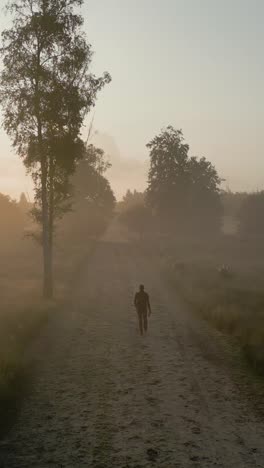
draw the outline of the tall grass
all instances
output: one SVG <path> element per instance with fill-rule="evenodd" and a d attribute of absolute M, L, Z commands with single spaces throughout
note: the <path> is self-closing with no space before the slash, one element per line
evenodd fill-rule
<path fill-rule="evenodd" d="M 176 264 L 169 269 L 169 278 L 172 283 L 188 303 L 192 305 L 193 310 L 195 311 L 219 330 L 232 336 L 237 340 L 250 364 L 258 371 L 264 371 L 264 292 L 261 287 L 263 283 L 263 273 L 258 270 L 245 272 L 240 270 L 234 271 L 232 275 L 225 277 L 218 271 L 217 265 L 213 266 L 208 266 L 200 262 L 181 265 L 180 269 Z"/>
<path fill-rule="evenodd" d="M 29 381 L 28 376 L 30 372 L 29 360 L 31 343 L 39 334 L 51 314 L 53 315 L 58 306 L 62 304 L 69 288 L 72 284 L 81 263 L 86 262 L 94 245 L 94 241 L 87 240 L 85 245 L 66 245 L 62 242 L 57 248 L 54 265 L 55 286 L 55 300 L 51 302 L 41 301 L 42 279 L 41 252 L 38 246 L 29 241 L 22 241 L 10 249 L 0 249 L 1 260 L 0 269 L 0 293 L 1 297 L 0 310 L 0 437 L 4 434 L 12 424 L 15 418 L 19 404 Z"/>

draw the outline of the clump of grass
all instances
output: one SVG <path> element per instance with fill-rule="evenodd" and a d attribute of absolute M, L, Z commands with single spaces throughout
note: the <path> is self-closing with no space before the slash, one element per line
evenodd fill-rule
<path fill-rule="evenodd" d="M 248 275 L 236 272 L 231 277 L 223 277 L 215 267 L 200 264 L 196 265 L 190 264 L 179 270 L 172 267 L 169 272 L 169 279 L 181 294 L 192 306 L 195 311 L 219 330 L 234 337 L 241 347 L 248 361 L 253 368 L 258 371 L 264 372 L 264 292 L 255 285 L 258 283 L 259 277 L 255 280 L 253 275 Z"/>

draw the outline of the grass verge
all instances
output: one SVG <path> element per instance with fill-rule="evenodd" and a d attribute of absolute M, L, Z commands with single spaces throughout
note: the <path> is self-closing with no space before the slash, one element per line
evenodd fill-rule
<path fill-rule="evenodd" d="M 12 425 L 19 409 L 22 397 L 27 386 L 29 374 L 29 370 L 27 356 L 27 351 L 31 344 L 47 321 L 50 314 L 53 313 L 56 307 L 55 303 L 46 303 L 42 302 L 32 305 L 14 309 L 8 313 L 1 315 L 2 326 L 0 334 L 0 399 L 0 436 L 2 437 Z"/>
<path fill-rule="evenodd" d="M 216 328 L 222 332 L 233 336 L 240 346 L 246 358 L 254 370 L 260 373 L 264 374 L 264 293 L 259 286 L 259 275 L 255 274 L 245 274 L 237 272 L 228 277 L 223 277 L 215 267 L 199 264 L 175 265 L 167 271 L 168 279 L 186 301 L 191 305 L 193 310 L 209 322 Z"/>
<path fill-rule="evenodd" d="M 37 299 L 41 293 L 42 276 L 41 272 L 41 262 L 32 262 L 32 255 L 27 255 L 22 249 L 20 256 L 9 255 L 0 273 L 2 299 L 0 309 L 0 437 L 3 437 L 14 423 L 24 395 L 30 385 L 30 376 L 31 372 L 30 357 L 31 344 L 36 339 L 51 315 L 55 313 L 59 306 L 62 305 L 72 291 L 74 283 L 79 276 L 94 248 L 96 243 L 88 240 L 85 245 L 74 244 L 67 248 L 64 247 L 56 250 L 56 255 L 54 264 L 55 282 L 55 292 L 56 300 L 49 302 Z"/>

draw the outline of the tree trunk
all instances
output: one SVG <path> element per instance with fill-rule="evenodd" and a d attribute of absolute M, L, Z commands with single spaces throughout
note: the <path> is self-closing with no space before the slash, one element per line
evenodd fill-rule
<path fill-rule="evenodd" d="M 52 251 L 49 230 L 49 214 L 48 191 L 47 180 L 48 182 L 48 165 L 47 156 L 44 151 L 43 144 L 42 125 L 40 113 L 40 96 L 39 91 L 40 69 L 40 59 L 41 49 L 38 37 L 37 64 L 37 73 L 35 91 L 37 123 L 38 129 L 38 141 L 41 165 L 41 198 L 42 208 L 41 206 L 42 214 L 42 234 L 43 256 L 43 295 L 45 299 L 51 299 L 53 296 L 53 272 Z"/>
<path fill-rule="evenodd" d="M 44 156 L 42 159 L 41 168 L 42 176 L 41 174 L 42 188 L 42 229 L 43 251 L 43 294 L 44 298 L 49 299 L 53 298 L 53 283 L 52 252 L 52 248 L 50 240 L 49 211 L 48 203 L 47 182 L 47 167 L 46 162 Z"/>
<path fill-rule="evenodd" d="M 49 244 L 50 266 L 50 272 L 49 276 L 51 280 L 50 288 L 51 292 L 51 298 L 53 295 L 53 250 L 54 228 L 54 174 L 55 168 L 53 156 L 51 154 L 50 158 L 49 171 L 49 211 L 48 215 L 49 217 L 48 222 L 49 226 L 48 230 L 49 240 Z"/>
<path fill-rule="evenodd" d="M 43 295 L 45 299 L 51 299 L 53 296 L 53 270 L 52 251 L 48 238 L 50 236 L 46 236 L 46 227 L 45 230 L 45 232 L 43 227 L 43 262 L 44 267 L 43 272 Z"/>
<path fill-rule="evenodd" d="M 39 146 L 41 157 L 41 190 L 42 212 L 42 234 L 43 256 L 43 295 L 45 299 L 51 299 L 53 296 L 53 281 L 52 248 L 50 235 L 49 214 L 48 191 L 47 181 L 48 179 L 48 169 L 47 158 L 43 148 L 42 133 L 41 124 L 39 124 L 38 133 L 38 138 Z"/>

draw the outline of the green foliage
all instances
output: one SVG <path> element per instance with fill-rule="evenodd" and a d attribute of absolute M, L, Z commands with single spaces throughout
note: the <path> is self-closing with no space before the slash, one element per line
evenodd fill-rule
<path fill-rule="evenodd" d="M 101 148 L 98 148 L 91 144 L 90 144 L 85 147 L 84 151 L 84 155 L 82 159 L 86 163 L 91 167 L 93 167 L 98 173 L 102 175 L 103 174 L 111 167 L 111 164 L 106 160 L 105 153 Z M 78 167 L 80 173 L 80 166 L 79 168 Z"/>
<path fill-rule="evenodd" d="M 262 237 L 264 234 L 264 220 L 263 216 L 264 210 L 264 191 L 257 192 L 247 195 L 242 202 L 238 217 L 239 223 L 239 230 L 240 234 L 248 236 L 258 236 Z"/>
<path fill-rule="evenodd" d="M 22 159 L 27 169 L 32 175 L 35 187 L 35 206 L 32 213 L 42 226 L 41 240 L 43 245 L 44 271 L 44 296 L 52 297 L 52 266 L 54 219 L 63 215 L 69 208 L 69 178 L 74 171 L 77 163 L 84 154 L 83 143 L 80 139 L 80 132 L 85 116 L 94 105 L 98 91 L 111 79 L 107 72 L 101 77 L 96 77 L 89 71 L 92 58 L 92 50 L 82 30 L 83 18 L 76 12 L 76 8 L 82 4 L 83 0 L 14 0 L 7 6 L 13 17 L 12 27 L 2 33 L 2 50 L 3 67 L 0 83 L 0 95 L 4 113 L 4 128 L 13 141 L 13 145 Z"/>
<path fill-rule="evenodd" d="M 150 151 L 150 165 L 147 194 L 147 201 L 163 230 L 167 231 L 192 232 L 194 228 L 197 233 L 214 232 L 220 229 L 221 217 L 220 186 L 221 181 L 214 166 L 204 158 L 189 157 L 189 146 L 184 141 L 182 131 L 169 126 L 151 141 L 147 146 Z"/>
<path fill-rule="evenodd" d="M 40 155 L 39 151 L 38 128 L 41 124 L 42 137 L 46 155 L 50 152 L 56 153 L 59 164 L 64 166 L 73 155 L 72 147 L 67 153 L 67 157 L 63 156 L 68 144 L 74 145 L 74 141 L 78 136 L 84 115 L 95 103 L 96 94 L 109 79 L 108 73 L 99 79 L 88 72 L 92 57 L 92 50 L 80 28 L 83 22 L 82 17 L 74 12 L 74 6 L 82 4 L 80 0 L 65 1 L 59 0 L 44 1 L 40 0 L 29 1 L 25 0 L 17 0 L 10 5 L 9 9 L 13 14 L 13 26 L 2 33 L 3 43 L 2 52 L 4 67 L 1 76 L 1 97 L 4 108 L 4 125 L 7 132 L 13 139 L 13 143 L 29 168 L 38 163 Z"/>
<path fill-rule="evenodd" d="M 102 233 L 106 227 L 113 214 L 115 203 L 115 197 L 108 181 L 103 175 L 110 165 L 106 160 L 104 152 L 102 149 L 89 145 L 85 150 L 85 156 L 78 162 L 75 174 L 71 177 L 72 206 L 72 210 L 61 223 L 60 228 L 72 238 L 84 238 L 90 235 L 98 235 Z"/>
<path fill-rule="evenodd" d="M 4 126 L 19 154 L 23 159 L 28 170 L 32 173 L 36 188 L 36 203 L 41 209 L 43 182 L 43 169 L 40 164 L 44 156 L 46 165 L 47 190 L 49 194 L 53 189 L 55 196 L 54 205 L 58 206 L 64 199 L 68 191 L 68 175 L 74 171 L 76 161 L 82 156 L 82 144 L 79 138 L 80 129 L 85 115 L 95 103 L 97 92 L 111 79 L 106 72 L 100 79 L 89 72 L 92 55 L 92 51 L 81 29 L 83 18 L 75 12 L 74 7 L 83 3 L 79 0 L 74 0 L 66 2 L 61 0 L 35 1 L 18 0 L 10 5 L 9 9 L 13 14 L 13 26 L 2 33 L 3 43 L 2 52 L 4 67 L 1 76 L 1 101 L 4 108 Z"/>
<path fill-rule="evenodd" d="M 144 203 L 139 203 L 128 207 L 126 210 L 122 211 L 119 217 L 121 223 L 125 225 L 131 232 L 135 232 L 139 235 L 142 240 L 144 234 L 148 233 L 151 229 L 152 223 L 152 218 L 151 213 L 149 209 Z"/>
<path fill-rule="evenodd" d="M 115 198 L 108 181 L 102 174 L 111 166 L 105 158 L 105 154 L 103 150 L 92 145 L 89 145 L 85 150 L 84 156 L 78 164 L 76 171 L 72 178 L 73 191 L 75 204 L 91 204 L 107 212 L 111 213 L 113 210 L 115 202 Z"/>

